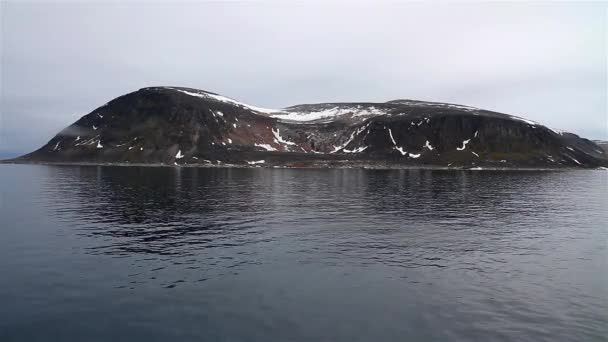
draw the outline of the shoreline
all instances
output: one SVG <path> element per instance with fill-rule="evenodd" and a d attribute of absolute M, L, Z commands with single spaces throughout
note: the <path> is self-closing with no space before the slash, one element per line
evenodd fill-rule
<path fill-rule="evenodd" d="M 608 170 L 608 168 L 603 167 L 591 168 L 578 168 L 566 167 L 562 168 L 508 167 L 496 168 L 498 167 L 467 167 L 461 166 L 455 167 L 431 165 L 401 165 L 397 164 L 383 165 L 356 164 L 330 165 L 293 166 L 285 165 L 274 165 L 270 164 L 266 165 L 249 165 L 225 163 L 217 164 L 181 164 L 173 165 L 161 163 L 123 163 L 101 162 L 60 162 L 26 161 L 0 160 L 0 164 L 27 165 L 77 166 L 105 166 L 128 167 L 156 167 L 179 168 L 222 168 L 255 169 L 312 169 L 316 170 L 325 169 L 354 169 L 377 170 L 434 170 L 457 171 L 541 171 L 546 172 L 584 170 Z"/>

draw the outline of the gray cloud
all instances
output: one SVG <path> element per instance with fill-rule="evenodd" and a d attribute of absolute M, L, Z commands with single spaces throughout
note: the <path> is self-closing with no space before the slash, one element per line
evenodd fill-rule
<path fill-rule="evenodd" d="M 67 125 L 114 97 L 150 85 L 176 85 L 210 90 L 260 106 L 281 107 L 307 102 L 342 101 L 381 101 L 404 98 L 460 103 L 519 115 L 592 138 L 608 138 L 606 64 L 607 4 L 534 4 L 451 4 L 397 3 L 344 5 L 257 3 L 95 3 L 33 3 L 1 2 L 2 81 L 0 129 L 0 151 L 27 152 L 38 147 Z"/>

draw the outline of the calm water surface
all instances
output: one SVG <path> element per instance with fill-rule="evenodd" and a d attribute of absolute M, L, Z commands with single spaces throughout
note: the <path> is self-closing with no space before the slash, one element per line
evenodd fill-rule
<path fill-rule="evenodd" d="M 0 165 L 0 341 L 424 341 L 607 341 L 608 330 L 608 171 L 549 172 L 309 170 L 258 169 L 216 169 Z"/>

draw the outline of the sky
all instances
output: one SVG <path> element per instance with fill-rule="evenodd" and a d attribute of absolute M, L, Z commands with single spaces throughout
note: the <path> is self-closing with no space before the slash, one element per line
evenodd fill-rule
<path fill-rule="evenodd" d="M 374 101 L 381 102 L 396 99 L 413 99 L 457 103 L 522 116 L 554 128 L 569 131 L 591 139 L 608 139 L 608 88 L 607 83 L 608 3 L 562 3 L 344 2 L 327 4 L 322 2 L 160 2 L 156 1 L 30 2 L 0 1 L 0 154 L 21 154 L 37 149 L 62 129 L 111 99 L 147 86 L 184 86 L 212 91 L 259 107 L 280 108 L 301 103 Z"/>

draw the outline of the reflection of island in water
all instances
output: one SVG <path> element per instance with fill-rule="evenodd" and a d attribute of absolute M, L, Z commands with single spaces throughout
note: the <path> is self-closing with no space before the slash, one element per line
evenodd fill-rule
<path fill-rule="evenodd" d="M 496 226 L 497 220 L 508 225 L 515 213 L 520 218 L 548 211 L 553 203 L 540 200 L 563 176 L 558 173 L 534 172 L 476 172 L 408 170 L 381 171 L 361 170 L 230 169 L 106 167 L 48 167 L 51 177 L 64 186 L 56 200 L 73 209 L 56 212 L 56 216 L 65 220 L 87 222 L 85 226 L 77 228 L 81 236 L 102 238 L 92 252 L 113 254 L 136 253 L 167 255 L 193 255 L 206 248 L 227 247 L 273 241 L 284 234 L 306 235 L 308 230 L 330 234 L 339 231 L 347 236 L 365 234 L 368 239 L 372 236 L 397 234 L 422 228 L 429 232 L 438 227 L 442 230 L 466 227 Z M 521 195 L 540 197 L 533 207 L 513 207 Z M 503 228 L 499 225 L 480 234 L 498 234 Z M 360 224 L 359 216 L 369 218 L 375 225 Z M 404 241 L 390 241 L 390 244 L 402 244 Z"/>

